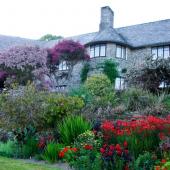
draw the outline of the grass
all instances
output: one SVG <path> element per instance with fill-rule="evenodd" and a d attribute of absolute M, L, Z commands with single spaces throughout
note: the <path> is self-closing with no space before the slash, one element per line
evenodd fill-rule
<path fill-rule="evenodd" d="M 23 160 L 10 159 L 8 158 L 0 157 L 0 170 L 62 170 L 55 167 L 53 167 L 49 165 L 42 165 L 34 163 L 29 163 Z"/>

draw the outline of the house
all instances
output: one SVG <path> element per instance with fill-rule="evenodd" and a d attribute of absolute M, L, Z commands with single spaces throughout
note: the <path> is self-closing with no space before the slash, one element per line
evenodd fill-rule
<path fill-rule="evenodd" d="M 93 70 L 90 74 L 94 74 L 96 72 L 95 68 L 97 64 L 107 59 L 114 59 L 119 65 L 120 77 L 116 78 L 115 89 L 121 89 L 125 88 L 125 84 L 124 79 L 123 70 L 127 70 L 134 65 L 139 66 L 143 63 L 146 56 L 153 56 L 154 59 L 158 57 L 162 58 L 166 58 L 170 57 L 170 19 L 158 21 L 124 27 L 118 28 L 114 28 L 114 13 L 110 7 L 106 6 L 101 8 L 101 17 L 100 21 L 99 30 L 96 32 L 70 37 L 66 39 L 71 39 L 79 42 L 85 45 L 90 55 L 90 64 Z M 54 40 L 49 42 L 43 42 L 14 37 L 0 36 L 0 51 L 16 45 L 38 45 L 44 48 L 53 46 L 58 42 Z M 80 72 L 84 63 L 78 63 L 73 70 L 72 76 L 71 80 L 68 81 L 62 78 L 55 82 L 58 89 L 64 89 L 68 86 L 72 87 L 80 84 Z M 66 62 L 62 62 L 59 66 L 59 71 L 66 71 L 68 67 Z"/>

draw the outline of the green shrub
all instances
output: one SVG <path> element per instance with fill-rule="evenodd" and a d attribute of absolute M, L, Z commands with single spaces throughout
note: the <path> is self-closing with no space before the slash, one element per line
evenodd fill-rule
<path fill-rule="evenodd" d="M 75 96 L 83 99 L 83 100 L 86 104 L 91 102 L 92 101 L 92 97 L 89 92 L 84 86 L 80 86 L 79 88 L 75 88 L 70 90 L 69 94 L 70 96 L 74 96 L 75 98 Z"/>
<path fill-rule="evenodd" d="M 147 107 L 153 106 L 157 98 L 151 93 L 138 88 L 130 88 L 132 89 L 127 89 L 127 90 L 123 92 L 121 97 L 123 102 L 127 109 L 127 110 L 132 111 L 136 111 L 144 109 Z"/>
<path fill-rule="evenodd" d="M 40 131 L 44 129 L 51 128 L 55 128 L 58 121 L 59 121 L 67 115 L 78 112 L 83 108 L 84 104 L 83 100 L 80 98 L 76 96 L 72 97 L 64 95 L 60 95 L 44 91 L 39 91 L 31 84 L 26 85 L 23 89 L 19 90 L 19 88 L 16 89 L 0 95 L 0 112 L 5 113 L 0 115 L 0 126 L 4 129 L 17 129 L 21 128 L 22 130 L 30 125 Z"/>
<path fill-rule="evenodd" d="M 72 96 L 58 95 L 54 94 L 50 94 L 47 99 L 47 106 L 45 116 L 44 114 L 45 121 L 49 127 L 55 128 L 58 122 L 60 121 L 66 116 L 70 115 L 74 113 L 75 114 L 81 110 L 83 108 L 84 104 L 83 100 L 80 98 L 76 96 L 70 97 Z"/>
<path fill-rule="evenodd" d="M 116 77 L 118 77 L 117 64 L 112 60 L 106 60 L 105 62 L 104 60 L 103 69 L 103 73 L 108 77 L 112 84 L 113 82 L 114 84 Z"/>
<path fill-rule="evenodd" d="M 0 112 L 5 114 L 0 114 L 0 125 L 3 129 L 7 129 L 12 130 L 10 129 L 24 128 L 29 126 L 30 125 L 37 128 L 41 129 L 43 128 L 45 123 L 44 124 L 43 114 L 45 110 L 45 103 L 44 103 L 47 93 L 43 91 L 37 91 L 34 86 L 35 85 L 29 84 L 23 88 L 19 87 L 18 87 L 7 92 L 2 93 L 0 96 Z"/>
<path fill-rule="evenodd" d="M 90 67 L 89 63 L 85 63 L 85 64 L 82 69 L 81 71 L 80 78 L 81 76 L 81 81 L 83 84 L 86 80 L 88 75 L 89 69 L 90 71 Z"/>
<path fill-rule="evenodd" d="M 26 143 L 22 145 L 17 145 L 17 148 L 18 150 L 16 154 L 16 157 L 23 158 L 29 158 L 33 156 L 38 153 L 37 140 L 34 139 L 36 138 L 31 138 L 27 139 Z"/>
<path fill-rule="evenodd" d="M 65 144 L 69 145 L 74 142 L 74 141 L 77 137 L 79 135 L 85 132 L 86 131 L 91 129 L 91 126 L 89 122 L 85 120 L 82 116 L 70 116 L 66 118 L 58 125 L 58 128 L 61 139 L 61 141 Z"/>
<path fill-rule="evenodd" d="M 89 92 L 92 96 L 99 97 L 101 97 L 107 93 L 110 93 L 111 82 L 110 81 L 107 77 L 106 75 L 102 74 L 97 74 L 99 75 L 94 75 L 88 78 L 87 79 L 85 83 L 85 87 Z"/>
<path fill-rule="evenodd" d="M 165 99 L 163 101 L 163 103 L 167 110 L 170 111 L 170 95 L 165 96 Z"/>
<path fill-rule="evenodd" d="M 143 169 L 148 170 L 152 170 L 154 166 L 154 161 L 152 157 L 152 154 L 148 152 L 144 153 L 143 155 L 139 155 L 139 156 L 135 161 L 134 165 L 134 169 L 139 170 L 145 170 Z"/>
<path fill-rule="evenodd" d="M 15 153 L 16 149 L 16 145 L 14 141 L 9 141 L 11 140 L 7 141 L 7 143 L 0 142 L 0 155 L 2 156 L 13 157 Z"/>
<path fill-rule="evenodd" d="M 48 143 L 46 147 L 43 155 L 42 156 L 43 159 L 51 163 L 53 163 L 57 161 L 59 159 L 58 156 L 59 153 L 63 147 L 63 145 L 61 144 L 56 144 L 55 142 L 51 142 L 49 143 Z"/>

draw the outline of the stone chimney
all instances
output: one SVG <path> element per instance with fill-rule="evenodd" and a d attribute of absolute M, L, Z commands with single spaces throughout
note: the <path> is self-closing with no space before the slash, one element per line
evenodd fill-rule
<path fill-rule="evenodd" d="M 108 6 L 104 6 L 106 7 L 102 7 L 101 10 L 101 17 L 100 26 L 99 30 L 101 31 L 108 28 L 113 28 L 114 13 L 110 7 Z"/>

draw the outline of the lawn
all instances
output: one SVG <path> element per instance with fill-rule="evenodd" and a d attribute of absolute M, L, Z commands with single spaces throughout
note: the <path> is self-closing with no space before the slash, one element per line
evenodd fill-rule
<path fill-rule="evenodd" d="M 49 165 L 41 165 L 34 163 L 29 163 L 23 160 L 24 161 L 20 160 L 12 159 L 1 157 L 0 158 L 0 170 L 60 170 L 62 169 L 55 168 Z"/>

